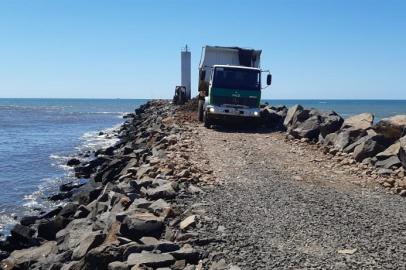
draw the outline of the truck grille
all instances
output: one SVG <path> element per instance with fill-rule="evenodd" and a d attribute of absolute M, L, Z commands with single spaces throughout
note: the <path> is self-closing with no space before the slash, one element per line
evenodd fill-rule
<path fill-rule="evenodd" d="M 244 97 L 233 97 L 217 96 L 213 96 L 212 101 L 213 104 L 219 106 L 224 104 L 241 105 L 251 107 L 257 107 L 258 104 L 257 99 Z"/>

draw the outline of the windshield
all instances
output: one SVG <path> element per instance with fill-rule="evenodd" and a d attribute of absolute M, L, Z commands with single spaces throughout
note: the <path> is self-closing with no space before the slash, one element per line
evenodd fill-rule
<path fill-rule="evenodd" d="M 214 72 L 213 81 L 213 87 L 222 88 L 226 88 L 246 90 L 260 90 L 260 72 L 257 70 L 250 70 L 246 69 L 234 68 L 216 67 Z"/>

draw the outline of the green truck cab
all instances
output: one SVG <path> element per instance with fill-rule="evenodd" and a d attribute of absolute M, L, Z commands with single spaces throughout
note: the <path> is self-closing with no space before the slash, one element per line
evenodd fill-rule
<path fill-rule="evenodd" d="M 199 95 L 198 116 L 200 121 L 203 121 L 206 127 L 216 124 L 228 122 L 245 121 L 253 123 L 257 123 L 260 117 L 261 84 L 261 80 L 263 71 L 259 68 L 259 61 L 260 51 L 242 49 L 234 47 L 211 47 L 205 46 L 199 69 Z M 241 57 L 241 49 L 246 54 L 245 65 L 240 65 Z M 267 74 L 267 85 L 271 85 L 271 74 Z M 215 62 L 214 65 L 205 65 L 209 62 Z M 231 64 L 222 64 L 225 62 Z M 238 65 L 234 62 L 238 61 Z M 217 65 L 216 62 L 221 62 Z"/>

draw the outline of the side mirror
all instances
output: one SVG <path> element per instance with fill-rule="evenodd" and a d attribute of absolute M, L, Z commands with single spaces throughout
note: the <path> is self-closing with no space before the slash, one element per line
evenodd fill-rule
<path fill-rule="evenodd" d="M 272 76 L 273 75 L 269 74 L 267 76 L 267 84 L 268 86 L 271 85 L 272 81 Z"/>
<path fill-rule="evenodd" d="M 206 69 L 205 71 L 204 69 L 200 71 L 199 78 L 201 80 L 205 80 L 206 74 Z"/>

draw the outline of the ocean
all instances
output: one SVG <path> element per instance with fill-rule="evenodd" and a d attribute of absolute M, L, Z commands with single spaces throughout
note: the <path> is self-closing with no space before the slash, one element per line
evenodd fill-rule
<path fill-rule="evenodd" d="M 56 205 L 46 199 L 49 195 L 58 192 L 59 184 L 78 180 L 74 178 L 72 169 L 65 166 L 67 160 L 77 152 L 99 148 L 113 144 L 115 140 L 99 134 L 100 131 L 107 130 L 117 126 L 125 120 L 121 117 L 128 112 L 134 112 L 135 108 L 146 102 L 146 100 L 100 99 L 0 99 L 0 233 L 5 235 L 17 218 L 27 214 L 34 214 L 39 209 L 46 210 Z"/>
<path fill-rule="evenodd" d="M 35 214 L 40 210 L 46 210 L 58 204 L 45 200 L 49 195 L 57 192 L 60 184 L 72 181 L 81 181 L 74 178 L 72 169 L 65 166 L 66 161 L 79 152 L 99 148 L 113 144 L 115 139 L 108 138 L 103 134 L 99 136 L 99 131 L 107 131 L 117 126 L 124 121 L 122 115 L 128 112 L 133 112 L 135 108 L 147 101 L 136 99 L 131 100 L 117 99 L 0 99 L 0 234 L 6 234 L 19 217 L 28 214 Z M 364 112 L 370 112 L 375 114 L 377 120 L 396 114 L 406 114 L 406 101 L 376 100 L 263 100 L 272 105 L 288 105 L 301 104 L 305 107 L 311 107 L 323 110 L 334 110 L 344 117 Z"/>

